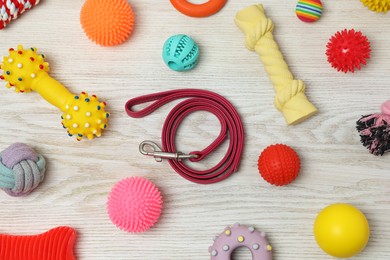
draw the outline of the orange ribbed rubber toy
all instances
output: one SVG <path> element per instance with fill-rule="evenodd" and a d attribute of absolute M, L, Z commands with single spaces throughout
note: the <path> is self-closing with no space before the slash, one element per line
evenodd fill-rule
<path fill-rule="evenodd" d="M 135 21 L 133 10 L 126 0 L 87 0 L 83 5 L 80 16 L 80 21 L 83 29 L 89 39 L 102 46 L 112 46 L 120 44 L 127 40 L 133 30 Z"/>

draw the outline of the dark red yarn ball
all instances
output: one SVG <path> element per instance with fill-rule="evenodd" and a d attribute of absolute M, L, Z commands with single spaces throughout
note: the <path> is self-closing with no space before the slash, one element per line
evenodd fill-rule
<path fill-rule="evenodd" d="M 297 177 L 300 170 L 300 159 L 297 153 L 290 147 L 286 145 L 282 144 L 276 144 L 267 147 L 260 155 L 258 161 L 258 169 L 262 177 L 269 183 L 273 185 L 280 186 L 286 185 L 290 183 Z"/>
<path fill-rule="evenodd" d="M 349 71 L 353 73 L 355 69 L 360 70 L 361 64 L 366 65 L 366 60 L 370 58 L 370 44 L 366 36 L 363 35 L 360 31 L 356 31 L 353 29 L 349 30 L 345 29 L 342 31 L 340 31 L 331 37 L 327 45 L 327 49 L 326 54 L 328 58 L 328 61 L 332 66 L 334 68 L 345 73 Z"/>

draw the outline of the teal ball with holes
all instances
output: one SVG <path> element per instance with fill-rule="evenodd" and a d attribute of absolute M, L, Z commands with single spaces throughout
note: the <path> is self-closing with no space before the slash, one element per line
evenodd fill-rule
<path fill-rule="evenodd" d="M 197 64 L 199 56 L 199 48 L 193 39 L 186 35 L 182 34 L 177 34 L 179 35 L 174 35 L 169 38 L 165 43 L 163 47 L 163 51 L 162 56 L 165 63 L 169 68 L 175 71 L 185 71 L 194 68 Z"/>

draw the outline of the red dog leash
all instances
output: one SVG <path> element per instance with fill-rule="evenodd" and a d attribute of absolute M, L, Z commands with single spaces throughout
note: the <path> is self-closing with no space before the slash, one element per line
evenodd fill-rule
<path fill-rule="evenodd" d="M 210 91 L 193 89 L 183 89 L 156 93 L 142 96 L 131 99 L 126 103 L 125 108 L 127 113 L 130 117 L 137 118 L 145 117 L 165 104 L 177 99 L 187 98 L 175 106 L 168 115 L 164 123 L 162 131 L 162 151 L 154 143 L 147 141 L 140 144 L 140 151 L 146 155 L 151 155 L 160 160 L 163 158 L 167 159 L 174 170 L 183 177 L 190 181 L 201 184 L 209 184 L 218 182 L 227 178 L 233 173 L 237 171 L 243 149 L 244 139 L 244 132 L 242 122 L 240 117 L 233 105 L 226 99 L 220 95 Z M 206 111 L 215 115 L 218 119 L 221 125 L 221 130 L 219 135 L 211 144 L 201 151 L 194 151 L 187 155 L 176 152 L 175 139 L 177 129 L 184 118 L 195 111 Z M 193 162 L 197 162 L 203 159 L 217 148 L 226 138 L 229 138 L 229 146 L 225 155 L 218 164 L 208 170 L 200 171 L 194 170 L 183 163 L 180 159 L 188 159 Z M 133 107 L 148 102 L 154 102 L 146 107 L 138 111 L 133 110 Z M 154 149 L 151 153 L 145 150 L 145 146 L 150 146 Z"/>

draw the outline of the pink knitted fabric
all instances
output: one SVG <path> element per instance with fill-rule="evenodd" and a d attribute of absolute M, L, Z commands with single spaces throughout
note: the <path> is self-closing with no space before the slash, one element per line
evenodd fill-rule
<path fill-rule="evenodd" d="M 159 191 L 155 185 L 147 179 L 140 177 L 129 177 L 117 183 L 112 189 L 108 199 L 107 208 L 110 219 L 119 229 L 129 232 L 143 232 L 147 230 L 156 223 L 160 216 L 162 208 L 162 198 Z"/>
<path fill-rule="evenodd" d="M 13 20 L 18 18 L 19 15 L 26 11 L 30 9 L 34 6 L 38 4 L 40 0 L 0 0 L 0 30 L 4 28 L 9 23 Z"/>

